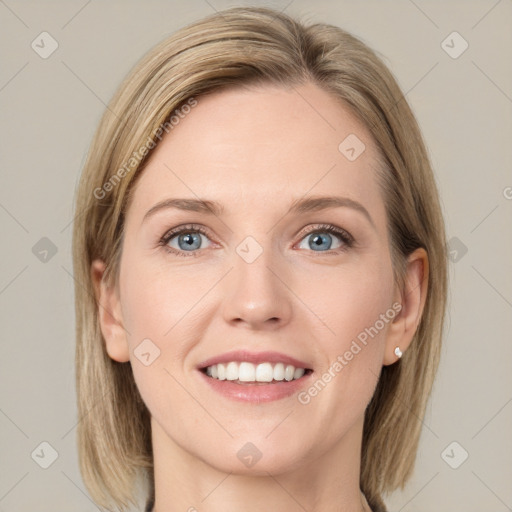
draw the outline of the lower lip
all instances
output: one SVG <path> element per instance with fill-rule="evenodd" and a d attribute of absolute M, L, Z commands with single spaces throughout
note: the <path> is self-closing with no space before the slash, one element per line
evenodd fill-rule
<path fill-rule="evenodd" d="M 298 379 L 290 381 L 285 380 L 273 383 L 249 383 L 239 384 L 233 381 L 224 380 L 220 380 L 210 377 L 203 372 L 199 371 L 200 375 L 212 389 L 228 398 L 239 401 L 256 403 L 269 402 L 285 398 L 298 392 L 308 384 L 312 373 L 306 374 Z"/>

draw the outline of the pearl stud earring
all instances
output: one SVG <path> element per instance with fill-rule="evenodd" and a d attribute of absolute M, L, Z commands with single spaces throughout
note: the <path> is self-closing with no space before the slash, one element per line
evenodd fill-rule
<path fill-rule="evenodd" d="M 402 352 L 398 346 L 397 346 L 394 351 L 395 355 L 399 358 L 403 357 L 402 356 Z"/>

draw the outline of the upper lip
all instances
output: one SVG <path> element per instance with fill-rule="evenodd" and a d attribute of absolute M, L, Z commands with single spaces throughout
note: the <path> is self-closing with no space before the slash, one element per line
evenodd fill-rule
<path fill-rule="evenodd" d="M 279 363 L 279 362 L 292 365 L 296 368 L 312 369 L 308 365 L 308 364 L 295 358 L 282 353 L 273 351 L 253 352 L 242 350 L 235 350 L 212 357 L 198 364 L 200 370 L 219 363 L 227 363 L 232 361 L 239 362 L 250 362 L 254 364 L 258 364 L 266 362 L 275 363 Z"/>

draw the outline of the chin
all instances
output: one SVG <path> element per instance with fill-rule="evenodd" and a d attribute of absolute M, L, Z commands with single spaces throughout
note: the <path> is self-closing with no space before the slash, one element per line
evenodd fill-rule
<path fill-rule="evenodd" d="M 203 461 L 222 472 L 249 476 L 265 476 L 282 474 L 298 468 L 306 462 L 306 451 L 304 445 L 298 447 L 296 439 L 288 446 L 284 443 L 270 441 L 263 435 L 250 437 L 235 438 L 223 445 L 218 445 L 214 453 L 209 453 L 207 457 L 202 456 Z"/>

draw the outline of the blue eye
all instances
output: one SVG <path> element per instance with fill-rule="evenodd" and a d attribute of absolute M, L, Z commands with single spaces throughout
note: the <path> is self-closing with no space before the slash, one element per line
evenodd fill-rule
<path fill-rule="evenodd" d="M 299 246 L 300 249 L 310 249 L 314 252 L 324 252 L 337 254 L 347 250 L 354 245 L 355 242 L 352 236 L 345 230 L 329 224 L 316 225 L 314 229 L 309 231 L 301 240 L 301 245 L 308 239 L 307 247 Z M 200 255 L 200 249 L 206 249 L 203 246 L 202 238 L 209 240 L 208 234 L 202 226 L 192 224 L 173 229 L 165 234 L 158 244 L 164 247 L 166 251 L 179 256 L 196 256 Z M 338 239 L 338 245 L 333 247 L 333 240 Z"/>
<path fill-rule="evenodd" d="M 331 234 L 319 233 L 315 233 L 311 234 L 304 238 L 309 238 L 308 247 L 316 251 L 317 249 L 324 250 L 328 250 L 332 248 L 333 238 Z"/>
<path fill-rule="evenodd" d="M 306 248 L 312 249 L 315 252 L 324 252 L 333 249 L 339 249 L 342 251 L 353 246 L 354 242 L 353 238 L 344 230 L 329 224 L 317 226 L 314 230 L 306 235 L 303 240 L 310 238 Z M 338 238 L 342 243 L 332 248 L 333 236 L 334 234 L 334 238 Z"/>
<path fill-rule="evenodd" d="M 195 256 L 198 251 L 201 247 L 201 237 L 207 238 L 207 233 L 199 226 L 183 226 L 185 227 L 175 229 L 168 233 L 162 238 L 161 243 L 163 245 L 170 251 L 181 256 L 188 256 L 187 251 L 191 256 Z M 169 244 L 176 238 L 177 247 Z"/>

